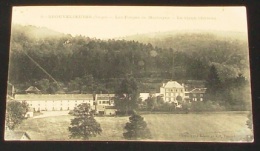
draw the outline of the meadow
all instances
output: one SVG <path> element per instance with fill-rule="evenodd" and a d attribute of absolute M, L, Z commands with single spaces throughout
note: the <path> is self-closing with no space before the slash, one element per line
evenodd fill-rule
<path fill-rule="evenodd" d="M 144 141 L 162 141 L 185 142 L 231 142 L 252 141 L 249 137 L 253 134 L 246 124 L 248 112 L 221 112 L 217 113 L 200 113 L 178 114 L 143 114 L 144 119 L 147 123 L 152 135 L 152 140 L 141 140 Z M 43 140 L 46 141 L 77 141 L 74 139 L 70 139 L 68 129 L 71 119 L 74 117 L 70 115 L 60 115 L 62 116 L 57 116 L 38 118 L 31 118 L 24 121 L 17 130 L 26 131 L 30 136 L 32 140 L 39 141 Z M 125 123 L 128 122 L 128 117 L 119 117 L 94 117 L 101 124 L 102 130 L 102 134 L 96 137 L 90 138 L 90 141 L 126 141 L 123 137 Z"/>

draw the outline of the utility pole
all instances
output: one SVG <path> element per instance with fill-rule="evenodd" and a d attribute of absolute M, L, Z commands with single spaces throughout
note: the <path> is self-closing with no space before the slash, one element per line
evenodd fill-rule
<path fill-rule="evenodd" d="M 175 77 L 174 71 L 175 73 L 174 68 L 174 57 L 172 53 L 172 79 L 176 78 Z"/>

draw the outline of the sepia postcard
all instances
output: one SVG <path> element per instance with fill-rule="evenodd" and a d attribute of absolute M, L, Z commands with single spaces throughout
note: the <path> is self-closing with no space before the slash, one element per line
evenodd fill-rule
<path fill-rule="evenodd" d="M 167 142 L 234 142 L 241 143 L 254 141 L 253 129 L 249 55 L 246 7 L 202 7 L 146 6 L 13 6 L 12 11 L 12 17 L 6 102 L 5 129 L 4 140 L 9 141 L 134 141 Z"/>

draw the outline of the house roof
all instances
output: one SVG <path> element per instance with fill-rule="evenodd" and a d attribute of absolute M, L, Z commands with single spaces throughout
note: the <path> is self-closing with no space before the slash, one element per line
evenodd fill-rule
<path fill-rule="evenodd" d="M 115 96 L 115 94 L 95 94 L 97 95 L 97 99 L 100 100 L 106 100 L 113 99 Z"/>
<path fill-rule="evenodd" d="M 43 100 L 47 101 L 51 101 L 68 100 L 77 100 L 82 99 L 80 100 L 84 99 L 93 100 L 93 94 L 16 94 L 15 96 L 15 100 L 22 101 L 22 100 L 33 101 Z"/>
<path fill-rule="evenodd" d="M 21 140 L 23 136 L 28 137 L 26 138 L 30 139 L 29 135 L 25 132 L 19 131 L 12 131 L 8 130 L 7 132 L 6 130 L 5 136 L 5 140 Z"/>
<path fill-rule="evenodd" d="M 27 91 L 35 92 L 39 92 L 40 91 L 37 87 L 33 86 L 31 86 L 24 91 L 28 92 Z"/>
<path fill-rule="evenodd" d="M 184 88 L 182 85 L 175 81 L 170 81 L 168 82 L 162 87 L 167 88 Z"/>
<path fill-rule="evenodd" d="M 206 92 L 206 88 L 196 88 L 192 90 L 191 89 L 190 93 L 205 93 Z"/>

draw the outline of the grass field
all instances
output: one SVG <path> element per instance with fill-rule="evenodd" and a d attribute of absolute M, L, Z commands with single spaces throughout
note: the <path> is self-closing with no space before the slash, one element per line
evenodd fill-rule
<path fill-rule="evenodd" d="M 215 141 L 219 142 L 224 141 L 229 141 L 233 142 L 242 141 L 246 141 L 249 135 L 252 135 L 251 131 L 247 128 L 246 123 L 247 117 L 247 113 L 222 112 L 224 113 L 209 113 L 187 114 L 146 114 L 142 115 L 147 123 L 150 130 L 152 134 L 152 141 L 170 141 L 181 142 L 208 141 L 206 142 Z M 19 127 L 18 129 L 27 132 L 33 140 L 40 140 L 73 141 L 73 139 L 69 139 L 69 134 L 68 127 L 73 116 L 67 115 L 62 115 L 64 116 L 49 117 L 30 119 L 25 120 Z M 95 117 L 98 122 L 100 123 L 103 130 L 102 134 L 96 137 L 89 139 L 96 141 L 123 141 L 125 140 L 122 135 L 124 131 L 123 127 L 128 120 L 128 117 Z"/>

